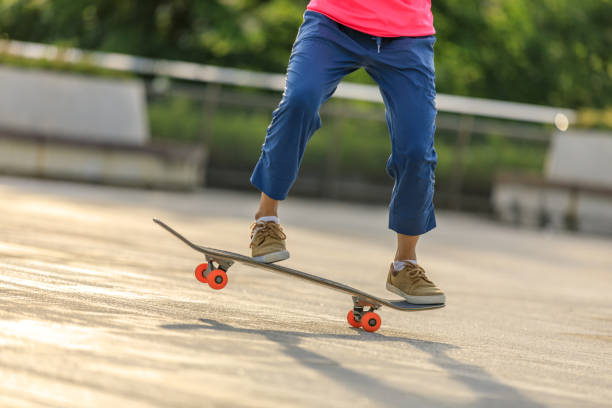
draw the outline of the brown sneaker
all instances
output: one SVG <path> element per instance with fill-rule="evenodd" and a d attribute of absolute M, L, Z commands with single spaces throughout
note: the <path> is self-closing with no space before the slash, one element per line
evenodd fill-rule
<path fill-rule="evenodd" d="M 251 225 L 251 241 L 250 246 L 252 250 L 252 257 L 257 261 L 267 263 L 271 263 L 281 261 L 289 258 L 289 253 L 286 249 L 285 244 L 286 236 L 280 225 L 273 221 L 266 222 L 260 221 Z"/>
<path fill-rule="evenodd" d="M 445 303 L 445 295 L 432 281 L 428 279 L 423 268 L 408 262 L 404 268 L 399 271 L 395 271 L 392 262 L 389 272 L 386 285 L 386 289 L 405 298 L 408 302 L 416 304 L 432 304 Z"/>

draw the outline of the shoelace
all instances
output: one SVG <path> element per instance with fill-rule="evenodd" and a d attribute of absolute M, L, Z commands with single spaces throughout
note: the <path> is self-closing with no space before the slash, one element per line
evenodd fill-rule
<path fill-rule="evenodd" d="M 427 282 L 432 283 L 434 283 L 428 279 L 423 268 L 415 264 L 413 269 L 408 271 L 408 276 L 413 279 L 421 278 Z"/>
<path fill-rule="evenodd" d="M 261 222 L 257 223 L 253 223 L 250 228 L 251 230 L 251 242 L 250 247 L 261 244 L 266 238 L 270 237 L 283 240 L 286 239 L 286 236 L 279 225 L 274 222 Z"/>

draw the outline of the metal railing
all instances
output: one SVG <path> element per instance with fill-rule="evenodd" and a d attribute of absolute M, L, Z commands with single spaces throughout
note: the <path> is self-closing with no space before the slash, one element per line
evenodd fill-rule
<path fill-rule="evenodd" d="M 177 79 L 282 91 L 285 86 L 285 74 L 265 73 L 186 62 L 147 58 L 124 54 L 101 52 L 92 52 L 74 48 L 63 48 L 51 45 L 27 42 L 0 40 L 0 54 L 25 58 L 59 60 L 71 63 L 86 63 L 100 68 L 142 74 L 167 77 Z M 437 94 L 436 104 L 438 111 L 453 113 L 537 123 L 553 124 L 562 131 L 576 121 L 576 112 L 570 109 L 503 101 L 442 94 Z M 333 97 L 347 99 L 383 103 L 378 86 L 352 83 L 340 83 Z"/>
<path fill-rule="evenodd" d="M 201 103 L 203 117 L 213 117 L 219 104 L 271 109 L 278 103 L 278 96 L 257 95 L 224 89 L 224 85 L 243 87 L 271 91 L 283 91 L 285 86 L 285 74 L 265 73 L 186 62 L 146 58 L 118 53 L 92 52 L 74 48 L 64 48 L 51 45 L 25 42 L 0 40 L 0 54 L 29 59 L 43 59 L 72 64 L 84 64 L 94 67 L 140 75 L 204 83 L 205 87 L 182 84 L 178 81 L 166 87 L 168 81 L 152 81 L 151 93 L 169 93 L 175 95 L 185 95 Z M 438 116 L 437 125 L 438 129 L 454 132 L 456 136 L 452 161 L 452 175 L 447 193 L 449 206 L 458 209 L 462 207 L 462 187 L 464 183 L 465 164 L 468 150 L 473 134 L 495 134 L 507 137 L 548 142 L 553 128 L 541 125 L 554 125 L 557 129 L 565 130 L 576 121 L 576 112 L 570 109 L 468 97 L 438 94 L 436 100 L 437 109 L 444 114 Z M 383 104 L 378 86 L 342 82 L 334 94 L 335 98 Z M 332 104 L 323 107 L 322 114 L 338 117 L 379 120 L 383 120 L 382 107 L 374 109 L 365 118 L 363 110 L 354 110 L 348 105 L 339 109 Z M 330 174 L 336 174 L 333 168 L 341 147 L 334 142 L 335 151 L 329 151 Z M 321 185 L 333 184 L 333 180 L 324 180 Z M 209 130 L 203 129 L 202 134 L 204 138 Z"/>

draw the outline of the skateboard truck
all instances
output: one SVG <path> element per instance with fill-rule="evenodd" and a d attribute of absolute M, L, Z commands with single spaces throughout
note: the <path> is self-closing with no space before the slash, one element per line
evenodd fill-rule
<path fill-rule="evenodd" d="M 370 307 L 370 310 L 367 312 L 372 312 L 377 309 L 381 307 L 381 305 L 363 299 L 359 296 L 352 296 L 353 302 L 354 304 L 353 311 L 356 321 L 361 321 L 361 318 L 364 313 L 364 307 Z"/>
<path fill-rule="evenodd" d="M 228 284 L 227 271 L 234 261 L 221 259 L 220 260 L 215 257 L 206 254 L 206 262 L 198 265 L 195 270 L 195 276 L 197 280 L 203 283 L 207 283 L 212 288 L 218 290 L 223 288 Z"/>
<path fill-rule="evenodd" d="M 374 332 L 381 326 L 381 318 L 377 313 L 373 312 L 382 306 L 381 305 L 365 299 L 360 296 L 352 296 L 353 302 L 353 309 L 348 313 L 347 318 L 350 325 L 357 328 L 362 327 L 367 331 Z M 369 307 L 369 311 L 364 311 L 364 307 Z"/>
<path fill-rule="evenodd" d="M 209 255 L 205 255 L 208 265 L 211 270 L 216 269 L 213 267 L 214 263 L 217 263 L 217 269 L 221 269 L 225 271 L 226 273 L 230 266 L 234 264 L 234 261 L 228 260 L 218 260 L 213 256 Z"/>

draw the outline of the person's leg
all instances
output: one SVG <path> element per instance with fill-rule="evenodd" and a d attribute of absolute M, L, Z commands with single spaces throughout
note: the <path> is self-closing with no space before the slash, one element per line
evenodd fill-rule
<path fill-rule="evenodd" d="M 420 236 L 436 226 L 433 204 L 434 174 L 437 158 L 434 146 L 435 119 L 436 115 L 433 52 L 434 37 L 411 38 L 403 37 L 383 44 L 373 63 L 365 67 L 368 72 L 379 85 L 385 103 L 387 121 L 391 139 L 392 151 L 387 164 L 387 171 L 395 180 L 389 211 L 389 228 L 397 233 L 397 248 L 394 261 L 390 266 L 387 282 L 387 289 L 402 296 L 412 303 L 445 303 L 445 295 L 426 275 L 422 267 L 417 264 L 416 245 Z"/>
<path fill-rule="evenodd" d="M 356 57 L 349 49 L 351 44 L 345 44 L 349 39 L 339 28 L 337 23 L 318 13 L 307 11 L 292 51 L 287 71 L 286 87 L 278 107 L 273 113 L 272 121 L 268 127 L 265 141 L 262 147 L 261 156 L 251 176 L 251 183 L 262 192 L 259 207 L 255 215 L 256 221 L 251 231 L 251 245 L 253 257 L 264 262 L 275 262 L 279 260 L 286 259 L 289 255 L 285 248 L 285 235 L 280 227 L 278 219 L 278 209 L 279 201 L 285 199 L 296 178 L 307 143 L 315 131 L 321 127 L 319 108 L 333 93 L 343 77 L 360 66 Z"/>
<path fill-rule="evenodd" d="M 271 198 L 262 192 L 260 197 L 260 201 L 258 209 L 255 215 L 255 220 L 259 219 L 263 217 L 269 216 L 278 217 L 278 207 L 279 201 Z"/>
<path fill-rule="evenodd" d="M 386 115 L 391 141 L 391 154 L 387 163 L 387 172 L 395 181 L 389 209 L 389 228 L 399 234 L 414 236 L 422 235 L 435 227 L 436 223 L 433 204 L 434 182 L 434 172 L 437 161 L 437 156 L 434 146 L 435 118 L 437 112 L 435 106 L 435 83 L 433 59 L 433 45 L 435 37 L 402 37 L 381 48 L 376 60 L 365 68 L 379 85 L 386 109 Z"/>
<path fill-rule="evenodd" d="M 416 251 L 416 247 L 419 237 L 420 236 L 413 236 L 397 233 L 397 248 L 394 260 L 397 261 L 408 261 L 406 260 L 417 261 Z"/>
<path fill-rule="evenodd" d="M 313 133 L 321 127 L 319 107 L 332 95 L 342 78 L 359 67 L 356 57 L 338 43 L 345 40 L 336 23 L 324 16 L 313 12 L 306 12 L 304 20 L 291 54 L 287 71 L 286 87 L 278 107 L 273 114 L 261 152 L 261 156 L 251 176 L 251 183 L 268 197 L 275 200 L 285 199 L 297 176 L 306 145 Z"/>

